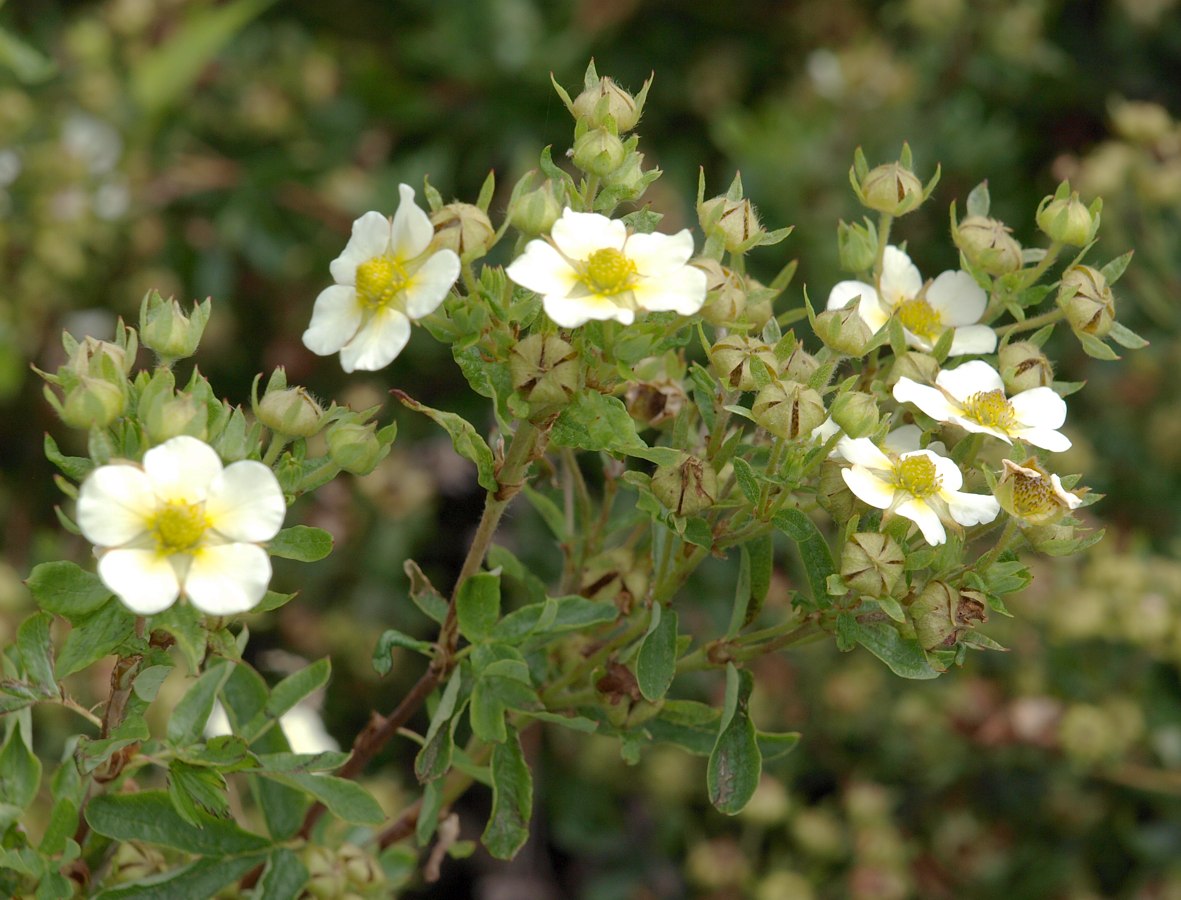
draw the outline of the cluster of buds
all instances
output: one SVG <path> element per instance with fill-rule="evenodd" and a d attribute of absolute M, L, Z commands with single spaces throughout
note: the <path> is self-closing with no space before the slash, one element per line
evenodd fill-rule
<path fill-rule="evenodd" d="M 385 896 L 388 889 L 384 872 L 376 860 L 353 844 L 343 844 L 338 850 L 332 850 L 323 846 L 313 845 L 306 850 L 304 860 L 309 877 L 305 890 L 311 897 L 324 899 L 359 900 L 364 897 Z"/>
<path fill-rule="evenodd" d="M 135 362 L 137 339 L 135 331 L 125 327 L 121 320 L 117 324 L 114 342 L 102 341 L 89 337 L 80 342 L 67 333 L 62 334 L 63 347 L 68 357 L 67 363 L 59 368 L 56 374 L 38 372 L 46 382 L 44 392 L 47 400 L 67 425 L 83 429 L 107 427 L 125 412 L 128 401 L 128 374 Z M 60 399 L 50 385 L 62 390 Z"/>

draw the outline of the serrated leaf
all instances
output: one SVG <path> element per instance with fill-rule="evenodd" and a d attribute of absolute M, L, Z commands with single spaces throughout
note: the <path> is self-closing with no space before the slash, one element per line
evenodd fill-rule
<path fill-rule="evenodd" d="M 495 492 L 499 490 L 499 485 L 496 479 L 494 458 L 491 450 L 485 441 L 471 424 L 457 414 L 437 410 L 420 403 L 396 388 L 393 394 L 408 408 L 426 415 L 447 431 L 456 452 L 476 465 L 477 469 L 477 481 L 486 491 Z"/>
<path fill-rule="evenodd" d="M 648 700 L 654 702 L 662 699 L 667 692 L 675 675 L 677 651 L 678 617 L 674 610 L 655 604 L 652 609 L 652 619 L 647 633 L 640 647 L 636 661 L 636 677 L 641 694 Z"/>
<path fill-rule="evenodd" d="M 151 618 L 151 628 L 165 631 L 176 640 L 176 646 L 184 658 L 190 673 L 197 673 L 205 655 L 207 642 L 207 633 L 201 614 L 189 603 L 175 603 L 170 608 Z"/>
<path fill-rule="evenodd" d="M 226 856 L 266 850 L 271 842 L 260 835 L 245 831 L 232 822 L 208 816 L 201 817 L 202 827 L 191 825 L 175 811 L 165 791 L 152 790 L 128 794 L 104 794 L 93 797 L 87 805 L 85 816 L 90 826 L 95 832 L 117 841 L 139 841 L 168 847 L 190 853 L 213 856 Z"/>
<path fill-rule="evenodd" d="M 577 394 L 556 419 L 550 433 L 550 439 L 556 445 L 592 451 L 601 451 L 631 455 L 662 465 L 673 465 L 680 456 L 680 452 L 671 448 L 649 448 L 638 436 L 634 421 L 619 398 L 588 390 Z"/>
<path fill-rule="evenodd" d="M 187 823 L 198 828 L 204 828 L 204 815 L 211 815 L 218 818 L 226 818 L 229 814 L 225 780 L 217 770 L 209 767 L 194 766 L 174 758 L 168 765 L 168 794 L 174 809 Z"/>
<path fill-rule="evenodd" d="M 109 600 L 113 595 L 96 574 L 87 571 L 67 560 L 39 564 L 33 569 L 26 583 L 41 608 L 72 620 L 92 613 Z"/>
<path fill-rule="evenodd" d="M 333 548 L 333 539 L 330 533 L 322 529 L 303 525 L 297 525 L 280 530 L 267 544 L 267 550 L 272 556 L 304 562 L 315 562 L 328 556 Z"/>
<path fill-rule="evenodd" d="M 521 749 L 519 736 L 514 732 L 509 739 L 493 747 L 491 762 L 493 789 L 492 811 L 482 837 L 483 845 L 493 857 L 500 859 L 512 859 L 528 838 L 533 799 L 532 778 Z"/>
<path fill-rule="evenodd" d="M 79 616 L 64 643 L 56 661 L 56 676 L 60 680 L 88 666 L 113 652 L 134 633 L 135 618 L 117 599 L 111 599 L 89 615 Z"/>

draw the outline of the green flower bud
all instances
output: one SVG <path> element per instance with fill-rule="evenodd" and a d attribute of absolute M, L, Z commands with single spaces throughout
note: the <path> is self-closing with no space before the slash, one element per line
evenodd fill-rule
<path fill-rule="evenodd" d="M 587 132 L 575 141 L 572 152 L 573 162 L 579 169 L 590 174 L 605 177 L 619 168 L 627 157 L 627 151 L 621 139 L 602 127 Z"/>
<path fill-rule="evenodd" d="M 723 266 L 718 261 L 708 258 L 702 257 L 693 260 L 692 265 L 704 271 L 707 276 L 707 292 L 706 301 L 701 311 L 702 316 L 711 324 L 724 327 L 740 320 L 746 308 L 747 296 L 743 276 Z"/>
<path fill-rule="evenodd" d="M 746 307 L 742 319 L 760 331 L 774 314 L 773 303 L 779 292 L 763 286 L 756 279 L 746 276 L 746 283 L 747 294 Z"/>
<path fill-rule="evenodd" d="M 140 421 L 152 445 L 157 445 L 179 435 L 189 435 L 203 440 L 207 439 L 208 413 L 205 405 L 189 394 L 182 394 L 172 396 L 160 395 L 145 409 L 142 403 L 139 412 Z"/>
<path fill-rule="evenodd" d="M 852 517 L 857 502 L 842 475 L 843 466 L 835 460 L 827 459 L 821 464 L 817 497 L 818 504 L 836 521 L 845 522 Z"/>
<path fill-rule="evenodd" d="M 313 845 L 304 852 L 304 864 L 308 872 L 309 878 L 304 890 L 313 897 L 323 900 L 333 900 L 342 896 L 348 882 L 335 854 L 329 848 Z"/>
<path fill-rule="evenodd" d="M 1077 192 L 1069 192 L 1069 183 L 1063 182 L 1054 196 L 1047 196 L 1040 202 L 1036 215 L 1036 221 L 1039 228 L 1054 241 L 1071 246 L 1083 246 L 1093 238 L 1098 228 L 1101 201 L 1096 200 L 1089 209 L 1079 199 Z"/>
<path fill-rule="evenodd" d="M 774 435 L 788 440 L 807 439 L 814 429 L 825 421 L 827 414 L 823 401 L 818 392 L 793 381 L 771 382 L 758 392 L 751 412 L 755 422 Z"/>
<path fill-rule="evenodd" d="M 151 290 L 145 296 L 141 304 L 140 317 L 140 339 L 143 345 L 156 352 L 162 360 L 173 361 L 189 357 L 194 354 L 198 346 L 211 312 L 211 299 L 195 304 L 191 316 L 184 315 L 178 302 L 172 298 L 164 300 L 157 291 Z"/>
<path fill-rule="evenodd" d="M 815 317 L 815 332 L 824 344 L 837 352 L 853 357 L 861 357 L 867 352 L 867 348 L 873 337 L 873 333 L 857 311 L 860 302 L 859 298 L 843 308 L 825 311 Z"/>
<path fill-rule="evenodd" d="M 388 453 L 389 445 L 385 445 L 377 435 L 375 423 L 361 424 L 346 422 L 337 422 L 330 427 L 326 436 L 330 459 L 344 471 L 357 475 L 366 475 L 373 471 L 377 465 Z"/>
<path fill-rule="evenodd" d="M 852 535 L 842 549 L 840 572 L 842 578 L 849 587 L 860 594 L 874 597 L 891 596 L 900 583 L 904 568 L 905 556 L 900 547 L 892 537 L 876 532 L 865 532 Z"/>
<path fill-rule="evenodd" d="M 1079 496 L 1064 489 L 1056 475 L 1049 474 L 1040 466 L 1034 457 L 1019 465 L 1008 459 L 1003 460 L 1003 472 L 995 490 L 995 497 L 1005 511 L 1029 525 L 1038 526 L 1050 525 L 1058 521 L 1068 512 L 1082 504 Z"/>
<path fill-rule="evenodd" d="M 523 234 L 531 237 L 548 234 L 562 212 L 562 205 L 555 193 L 553 181 L 547 178 L 541 186 L 520 196 L 511 208 L 510 217 L 513 226 Z"/>
<path fill-rule="evenodd" d="M 644 153 L 630 149 L 620 166 L 604 177 L 604 183 L 612 188 L 617 195 L 630 201 L 638 200 L 643 194 L 649 184 L 659 176 L 659 170 L 643 170 Z"/>
<path fill-rule="evenodd" d="M 533 334 L 513 346 L 510 356 L 510 370 L 514 387 L 529 404 L 529 415 L 534 418 L 545 418 L 556 414 L 568 404 L 581 385 L 581 366 L 576 352 L 571 344 L 555 335 Z"/>
<path fill-rule="evenodd" d="M 807 383 L 819 368 L 820 364 L 814 356 L 806 351 L 801 343 L 797 342 L 788 357 L 781 362 L 781 374 L 785 378 L 803 383 Z"/>
<path fill-rule="evenodd" d="M 840 265 L 845 271 L 856 273 L 867 272 L 872 269 L 877 258 L 878 241 L 875 227 L 867 221 L 867 225 L 851 224 L 840 221 L 838 225 L 838 246 Z"/>
<path fill-rule="evenodd" d="M 1086 265 L 1076 265 L 1069 268 L 1062 277 L 1057 298 L 1058 305 L 1065 310 L 1068 322 L 1075 331 L 1087 333 L 1102 338 L 1110 332 L 1115 320 L 1115 302 L 1110 286 L 1101 271 Z"/>
<path fill-rule="evenodd" d="M 688 397 L 678 381 L 665 380 L 657 382 L 634 382 L 629 385 L 625 395 L 624 401 L 629 413 L 641 427 L 659 428 L 673 421 L 688 401 Z"/>
<path fill-rule="evenodd" d="M 901 215 L 917 207 L 922 201 L 923 182 L 911 171 L 896 162 L 877 166 L 871 170 L 861 182 L 861 200 L 863 204 L 872 209 L 892 215 Z"/>
<path fill-rule="evenodd" d="M 933 384 L 940 370 L 938 361 L 932 356 L 916 351 L 908 351 L 900 356 L 894 358 L 886 381 L 887 387 L 893 387 L 901 377 L 907 377 L 921 384 Z"/>
<path fill-rule="evenodd" d="M 999 352 L 999 371 L 1002 377 L 1006 391 L 1009 396 L 1034 388 L 1050 386 L 1053 380 L 1052 364 L 1035 344 L 1025 341 L 1004 345 Z"/>
<path fill-rule="evenodd" d="M 1022 532 L 1029 541 L 1034 550 L 1040 552 L 1048 552 L 1058 546 L 1058 542 L 1074 540 L 1075 534 L 1075 525 L 1064 522 L 1057 522 L 1051 524 L 1034 526 L 1022 529 Z M 1056 552 L 1060 555 L 1060 550 Z"/>
<path fill-rule="evenodd" d="M 122 414 L 126 406 L 126 392 L 122 385 L 117 385 L 106 381 L 83 376 L 75 386 L 66 392 L 65 399 L 59 410 L 62 420 L 72 428 L 87 429 L 94 427 L 103 428 L 110 424 Z"/>
<path fill-rule="evenodd" d="M 668 509 L 679 516 L 694 515 L 712 507 L 716 500 L 718 492 L 718 481 L 716 473 L 709 463 L 694 456 L 686 455 L 678 464 L 658 467 L 652 478 L 651 488 L 657 499 Z"/>
<path fill-rule="evenodd" d="M 361 891 L 371 890 L 385 881 L 385 874 L 376 860 L 354 844 L 346 843 L 339 848 L 337 855 L 339 865 L 342 867 L 349 886 Z"/>
<path fill-rule="evenodd" d="M 123 842 L 118 844 L 110 863 L 105 884 L 111 885 L 135 882 L 165 870 L 168 865 L 162 854 L 153 847 L 135 842 Z"/>
<path fill-rule="evenodd" d="M 632 553 L 624 548 L 617 548 L 595 556 L 589 560 L 583 573 L 579 593 L 591 599 L 614 602 L 624 615 L 631 611 L 635 599 L 644 596 L 648 588 L 649 578 L 647 564 L 637 564 Z"/>
<path fill-rule="evenodd" d="M 858 391 L 850 391 L 836 397 L 832 402 L 830 414 L 834 422 L 851 438 L 867 437 L 876 429 L 880 418 L 880 414 L 875 399 L 869 394 Z"/>
<path fill-rule="evenodd" d="M 584 121 L 592 128 L 609 127 L 608 117 L 613 120 L 616 133 L 625 133 L 633 129 L 639 121 L 650 81 L 646 83 L 638 96 L 634 96 L 622 88 L 610 77 L 603 77 L 589 85 L 574 99 L 571 111 L 576 118 Z"/>
<path fill-rule="evenodd" d="M 925 650 L 954 647 L 963 632 L 977 623 L 987 621 L 987 604 L 983 595 L 973 590 L 959 591 L 944 582 L 934 581 L 928 583 L 920 594 L 909 604 L 908 611 L 920 644 Z"/>
<path fill-rule="evenodd" d="M 430 215 L 430 220 L 436 231 L 432 246 L 435 250 L 450 249 L 466 262 L 485 256 L 495 237 L 495 230 L 487 214 L 477 206 L 458 202 L 445 205 Z"/>
<path fill-rule="evenodd" d="M 747 249 L 765 233 L 765 229 L 760 224 L 756 208 L 748 199 L 734 199 L 724 196 L 717 196 L 702 203 L 698 209 L 699 220 L 706 235 L 721 234 L 726 251 L 741 252 Z"/>
<path fill-rule="evenodd" d="M 734 334 L 726 337 L 714 344 L 710 351 L 711 366 L 721 381 L 730 388 L 742 391 L 751 391 L 756 389 L 757 385 L 751 370 L 751 358 L 758 357 L 773 375 L 778 372 L 779 363 L 770 347 L 760 340 L 748 336 Z"/>
<path fill-rule="evenodd" d="M 88 336 L 73 349 L 68 365 L 70 370 L 80 376 L 90 376 L 107 380 L 117 383 L 122 383 L 134 364 L 137 343 L 134 330 L 126 329 L 127 346 L 100 340 Z"/>
<path fill-rule="evenodd" d="M 261 423 L 275 433 L 288 437 L 297 438 L 311 437 L 319 432 L 323 425 L 324 411 L 320 406 L 302 386 L 272 391 L 265 394 L 255 409 L 255 415 Z"/>
<path fill-rule="evenodd" d="M 952 235 L 954 242 L 972 266 L 994 276 L 1000 276 L 1019 270 L 1023 263 L 1021 246 L 1011 235 L 1011 230 L 998 220 L 983 216 L 969 216 L 957 225 L 953 222 Z"/>

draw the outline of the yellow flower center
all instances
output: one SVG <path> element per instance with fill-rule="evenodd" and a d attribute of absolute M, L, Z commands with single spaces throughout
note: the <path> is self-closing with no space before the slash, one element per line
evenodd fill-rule
<path fill-rule="evenodd" d="M 390 304 L 399 293 L 407 286 L 409 279 L 405 270 L 399 262 L 387 256 L 380 256 L 369 259 L 357 266 L 355 277 L 356 291 L 363 304 L 375 308 L 380 308 Z"/>
<path fill-rule="evenodd" d="M 1062 504 L 1048 480 L 1041 477 L 1033 477 L 1017 472 L 1013 477 L 1012 484 L 1013 507 L 1017 515 L 1023 518 L 1037 519 L 1053 512 Z"/>
<path fill-rule="evenodd" d="M 965 415 L 985 426 L 1007 433 L 1016 423 L 1016 417 L 1012 406 L 1000 388 L 985 392 L 978 392 L 969 397 L 964 404 Z"/>
<path fill-rule="evenodd" d="M 204 512 L 204 503 L 192 504 L 180 502 L 167 502 L 155 515 L 151 529 L 156 539 L 158 551 L 163 554 L 169 554 L 191 550 L 199 543 L 210 524 Z"/>
<path fill-rule="evenodd" d="M 593 252 L 586 261 L 585 282 L 594 292 L 609 296 L 628 290 L 637 271 L 634 263 L 620 251 L 613 248 L 603 248 Z"/>
<path fill-rule="evenodd" d="M 914 298 L 903 301 L 896 309 L 896 313 L 902 325 L 913 334 L 924 339 L 936 340 L 943 330 L 940 314 L 933 308 L 927 300 L 920 298 Z"/>
<path fill-rule="evenodd" d="M 907 457 L 895 465 L 895 485 L 919 500 L 939 492 L 941 484 L 941 478 L 932 460 L 925 453 Z"/>

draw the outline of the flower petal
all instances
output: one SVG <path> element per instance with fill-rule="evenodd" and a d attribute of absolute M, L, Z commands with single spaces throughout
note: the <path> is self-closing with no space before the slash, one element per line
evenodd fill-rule
<path fill-rule="evenodd" d="M 315 301 L 311 322 L 302 337 L 303 344 L 314 353 L 324 356 L 336 353 L 353 338 L 363 317 L 363 311 L 357 294 L 353 286 L 333 285 L 322 291 Z"/>
<path fill-rule="evenodd" d="M 184 591 L 195 607 L 210 615 L 229 615 L 247 611 L 255 607 L 265 594 L 272 572 L 269 557 L 261 547 L 246 542 L 201 547 L 195 555 L 184 582 Z"/>
<path fill-rule="evenodd" d="M 688 229 L 684 229 L 673 235 L 658 233 L 647 234 L 637 233 L 628 237 L 624 249 L 625 256 L 636 265 L 638 273 L 644 277 L 655 277 L 669 275 L 685 265 L 693 254 L 694 245 L 692 236 Z"/>
<path fill-rule="evenodd" d="M 872 296 L 876 303 L 877 292 L 872 286 L 866 283 L 854 280 L 840 281 L 831 289 L 826 305 L 826 309 L 831 310 L 843 308 L 849 304 L 858 297 Z"/>
<path fill-rule="evenodd" d="M 944 544 L 946 540 L 946 529 L 933 508 L 923 500 L 915 499 L 910 499 L 898 505 L 895 512 L 916 523 L 919 527 L 925 540 L 932 546 Z"/>
<path fill-rule="evenodd" d="M 170 557 L 160 555 L 153 549 L 113 549 L 103 554 L 99 560 L 98 572 L 104 584 L 117 595 L 126 606 L 138 615 L 153 615 L 171 606 L 176 600 L 180 591 L 180 584 Z"/>
<path fill-rule="evenodd" d="M 145 453 L 143 461 L 144 470 L 151 483 L 153 491 L 159 499 L 172 502 L 197 503 L 205 500 L 209 486 L 222 471 L 222 463 L 216 452 L 209 445 L 194 437 L 182 435 L 170 439 Z"/>
<path fill-rule="evenodd" d="M 613 299 L 597 293 L 590 293 L 580 296 L 564 296 L 546 295 L 543 299 L 543 307 L 548 317 L 561 327 L 577 327 L 590 320 L 604 321 L 613 319 L 629 326 L 635 319 L 634 310 L 616 303 Z"/>
<path fill-rule="evenodd" d="M 961 525 L 968 526 L 991 523 L 999 514 L 1000 506 L 996 498 L 990 495 L 981 495 L 958 491 L 944 491 L 939 494 L 947 503 L 952 518 Z"/>
<path fill-rule="evenodd" d="M 375 371 L 382 369 L 395 359 L 409 340 L 411 329 L 410 320 L 399 311 L 388 307 L 380 309 L 362 326 L 355 336 L 341 351 L 341 365 L 345 372 L 352 372 L 356 370 Z"/>
<path fill-rule="evenodd" d="M 1011 444 L 1012 440 L 1009 434 L 997 428 L 985 425 L 974 419 L 957 414 L 952 416 L 948 421 L 959 426 L 970 433 L 978 433 L 991 435 Z"/>
<path fill-rule="evenodd" d="M 610 248 L 622 251 L 627 240 L 627 230 L 624 223 L 596 213 L 580 213 L 567 208 L 551 228 L 551 237 L 558 250 L 569 259 L 575 261 L 584 261 L 596 250 Z"/>
<path fill-rule="evenodd" d="M 150 479 L 139 467 L 128 464 L 114 464 L 97 467 L 81 485 L 76 512 L 76 520 L 84 536 L 99 547 L 111 547 L 123 545 L 144 534 L 149 529 L 149 522 L 158 504 Z"/>
<path fill-rule="evenodd" d="M 632 292 L 638 307 L 650 311 L 674 311 L 686 317 L 699 311 L 705 301 L 707 290 L 707 276 L 703 270 L 691 266 L 682 266 L 657 278 L 645 278 L 635 285 Z"/>
<path fill-rule="evenodd" d="M 458 277 L 460 269 L 460 258 L 448 248 L 435 252 L 414 274 L 402 292 L 405 314 L 412 320 L 418 320 L 431 313 L 441 304 Z"/>
<path fill-rule="evenodd" d="M 853 438 L 843 437 L 836 445 L 837 452 L 846 460 L 856 465 L 888 472 L 893 472 L 893 462 L 868 438 Z"/>
<path fill-rule="evenodd" d="M 400 203 L 392 221 L 390 244 L 394 258 L 400 262 L 415 258 L 425 252 L 434 236 L 434 229 L 427 215 L 414 201 L 415 193 L 414 189 L 402 183 L 399 187 Z"/>
<path fill-rule="evenodd" d="M 985 325 L 967 325 L 958 327 L 954 331 L 949 356 L 978 355 L 988 354 L 995 351 L 997 343 L 997 335 L 993 329 Z"/>
<path fill-rule="evenodd" d="M 940 314 L 941 323 L 948 326 L 963 326 L 978 323 L 987 305 L 987 296 L 984 291 L 967 272 L 947 270 L 936 277 L 927 289 L 926 298 L 931 307 Z"/>
<path fill-rule="evenodd" d="M 1072 492 L 1066 491 L 1062 485 L 1060 478 L 1057 474 L 1051 474 L 1050 477 L 1054 494 L 1070 509 L 1076 509 L 1083 503 L 1082 498 Z"/>
<path fill-rule="evenodd" d="M 928 449 L 924 449 L 905 454 L 903 458 L 920 454 L 927 456 L 934 466 L 943 491 L 955 491 L 962 487 L 963 481 L 963 475 L 957 464 L 952 459 L 938 455 Z"/>
<path fill-rule="evenodd" d="M 1017 428 L 1012 431 L 1013 437 L 1033 445 L 1052 452 L 1063 452 L 1072 446 L 1070 439 L 1058 431 L 1048 428 L 1031 427 L 1029 428 Z"/>
<path fill-rule="evenodd" d="M 891 310 L 907 299 L 911 299 L 917 296 L 923 285 L 921 274 L 908 255 L 892 244 L 885 248 L 883 256 L 883 269 L 880 280 L 880 289 L 881 300 L 886 310 Z"/>
<path fill-rule="evenodd" d="M 889 508 L 895 499 L 897 492 L 894 486 L 880 478 L 869 469 L 855 464 L 852 468 L 842 470 L 842 476 L 852 493 L 863 501 L 872 506 L 881 509 Z"/>
<path fill-rule="evenodd" d="M 954 369 L 946 369 L 940 372 L 936 379 L 936 384 L 944 389 L 956 400 L 962 402 L 978 392 L 988 392 L 994 390 L 1004 390 L 1003 382 L 998 372 L 987 363 L 979 360 L 973 360 L 962 364 Z"/>
<path fill-rule="evenodd" d="M 338 285 L 355 285 L 356 270 L 359 265 L 368 260 L 385 254 L 389 250 L 391 229 L 389 218 L 379 212 L 369 211 L 353 222 L 351 237 L 343 251 L 330 265 L 330 273 Z"/>
<path fill-rule="evenodd" d="M 1067 410 L 1065 402 L 1051 387 L 1037 387 L 1014 395 L 1010 400 L 1017 421 L 1024 427 L 1033 427 L 1054 430 L 1059 428 L 1064 424 Z"/>
<path fill-rule="evenodd" d="M 259 462 L 243 459 L 228 466 L 210 486 L 205 512 L 212 528 L 231 541 L 259 542 L 271 539 L 281 528 L 286 512 L 285 500 L 276 478 L 271 469 Z"/>
<path fill-rule="evenodd" d="M 923 412 L 939 421 L 950 421 L 952 417 L 959 414 L 961 410 L 950 402 L 942 392 L 935 388 L 920 384 L 904 376 L 898 380 L 893 389 L 893 396 L 899 402 L 909 402 L 916 406 Z"/>
<path fill-rule="evenodd" d="M 523 253 L 506 268 L 506 274 L 515 283 L 544 296 L 565 297 L 579 284 L 578 273 L 562 255 L 547 241 L 535 238 L 527 244 Z"/>
<path fill-rule="evenodd" d="M 894 429 L 888 433 L 883 443 L 885 447 L 899 454 L 921 449 L 921 440 L 922 430 L 919 426 L 912 424 L 907 424 Z"/>

